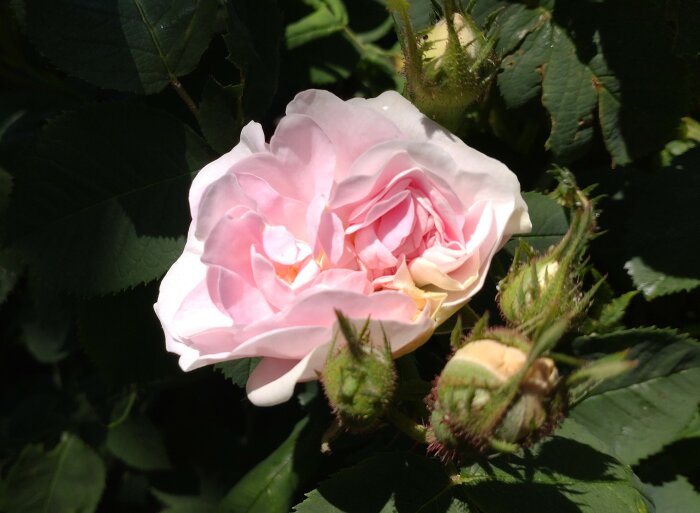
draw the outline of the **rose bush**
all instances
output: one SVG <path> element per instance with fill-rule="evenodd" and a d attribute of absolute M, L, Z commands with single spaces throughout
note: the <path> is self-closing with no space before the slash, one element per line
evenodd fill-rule
<path fill-rule="evenodd" d="M 426 340 L 437 326 L 481 288 L 492 257 L 512 234 L 530 230 L 530 222 L 516 176 L 501 163 L 474 150 L 426 117 L 396 92 L 387 92 L 376 98 L 343 101 L 328 92 L 311 90 L 299 94 L 289 105 L 268 145 L 260 125 L 251 121 L 243 130 L 238 146 L 204 168 L 194 179 L 190 193 L 192 222 L 184 252 L 163 280 L 155 308 L 165 331 L 167 349 L 180 355 L 180 366 L 187 371 L 216 362 L 249 357 L 263 357 L 246 384 L 249 398 L 257 405 L 272 405 L 289 399 L 297 382 L 314 379 L 322 368 L 334 332 L 336 308 L 359 324 L 371 317 L 371 332 L 378 338 L 382 324 L 395 357 L 413 349 Z"/>

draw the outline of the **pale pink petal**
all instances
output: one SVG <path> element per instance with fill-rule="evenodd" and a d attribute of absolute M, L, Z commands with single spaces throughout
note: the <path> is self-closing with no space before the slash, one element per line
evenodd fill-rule
<path fill-rule="evenodd" d="M 376 113 L 371 108 L 357 107 L 343 101 L 327 91 L 317 90 L 308 90 L 298 94 L 288 106 L 286 110 L 287 114 L 303 114 L 313 119 L 321 128 L 333 145 L 337 155 L 335 175 L 336 180 L 342 180 L 345 172 L 357 157 L 373 146 L 381 142 L 401 137 L 401 133 L 393 123 L 384 116 Z"/>
<path fill-rule="evenodd" d="M 242 130 L 239 144 L 235 146 L 232 150 L 206 166 L 195 176 L 190 189 L 189 199 L 192 218 L 196 220 L 198 216 L 199 206 L 202 194 L 208 186 L 228 172 L 232 166 L 241 160 L 253 154 L 267 151 L 265 141 L 264 134 L 261 125 L 255 122 L 249 122 Z"/>

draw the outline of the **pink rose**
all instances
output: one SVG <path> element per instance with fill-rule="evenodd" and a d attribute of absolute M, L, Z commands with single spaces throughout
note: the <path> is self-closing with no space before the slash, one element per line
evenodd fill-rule
<path fill-rule="evenodd" d="M 436 325 L 442 322 L 481 288 L 492 257 L 512 234 L 530 230 L 530 222 L 516 177 L 501 163 L 478 152 L 421 114 L 412 104 L 393 91 L 374 98 L 343 101 L 328 92 L 311 90 L 299 94 L 289 105 L 268 145 L 259 124 L 251 122 L 243 129 L 239 145 L 200 171 L 192 185 L 189 197 L 193 219 L 184 253 L 164 277 L 155 309 L 165 330 L 167 350 L 179 354 L 181 367 L 187 371 L 216 362 L 249 357 L 263 357 L 246 384 L 249 400 L 258 405 L 273 405 L 289 399 L 297 382 L 315 379 L 322 368 L 336 324 L 335 308 L 360 325 L 371 316 L 371 329 L 378 338 L 383 326 L 395 356 L 411 351 L 430 337 Z"/>

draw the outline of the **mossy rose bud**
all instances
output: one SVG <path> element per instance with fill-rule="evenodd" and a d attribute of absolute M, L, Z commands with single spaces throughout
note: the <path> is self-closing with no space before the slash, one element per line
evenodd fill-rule
<path fill-rule="evenodd" d="M 352 324 L 338 312 L 340 331 L 347 342 L 336 349 L 335 341 L 323 370 L 321 378 L 327 398 L 341 426 L 353 431 L 365 431 L 376 427 L 393 398 L 396 386 L 396 374 L 388 342 L 385 337 L 381 348 L 374 344 L 370 337 L 366 324 L 359 334 Z"/>
<path fill-rule="evenodd" d="M 431 429 L 434 439 L 430 449 L 443 456 L 459 450 L 464 446 L 479 450 L 502 443 L 509 444 L 521 442 L 543 426 L 548 418 L 547 403 L 558 381 L 558 373 L 553 361 L 548 358 L 537 358 L 530 365 L 525 351 L 501 341 L 488 338 L 470 342 L 455 352 L 438 379 L 433 394 L 433 411 L 431 417 Z M 506 334 L 501 330 L 499 338 Z"/>

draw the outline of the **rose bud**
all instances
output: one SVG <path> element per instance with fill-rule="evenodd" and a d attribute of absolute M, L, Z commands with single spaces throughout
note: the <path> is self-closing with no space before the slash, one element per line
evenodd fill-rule
<path fill-rule="evenodd" d="M 433 437 L 429 450 L 446 458 L 464 448 L 482 451 L 492 448 L 499 450 L 514 449 L 514 444 L 524 442 L 544 426 L 548 418 L 549 403 L 558 380 L 558 371 L 550 358 L 537 358 L 529 363 L 528 354 L 518 347 L 523 342 L 517 334 L 501 330 L 489 332 L 496 340 L 487 338 L 470 342 L 455 352 L 436 382 L 432 397 L 431 429 Z"/>
<path fill-rule="evenodd" d="M 409 17 L 402 12 L 401 2 L 391 2 L 402 19 L 405 40 L 403 44 L 406 57 L 407 96 L 428 116 L 453 131 L 461 127 L 469 110 L 473 110 L 486 91 L 495 71 L 492 48 L 494 43 L 485 36 L 468 14 L 455 12 L 454 3 L 445 1 L 444 5 L 445 17 L 422 35 L 414 36 Z"/>
<path fill-rule="evenodd" d="M 393 398 L 396 387 L 396 374 L 389 343 L 384 334 L 383 347 L 377 347 L 371 340 L 368 321 L 359 332 L 340 311 L 336 311 L 340 332 L 347 343 L 336 349 L 337 335 L 333 342 L 326 363 L 322 372 L 321 379 L 326 395 L 340 425 L 352 431 L 366 431 L 376 427 Z"/>
<path fill-rule="evenodd" d="M 595 230 L 595 215 L 592 202 L 580 191 L 576 189 L 572 198 L 564 198 L 565 203 L 570 201 L 575 208 L 570 227 L 561 241 L 544 255 L 522 262 L 518 251 L 509 272 L 499 285 L 499 306 L 503 316 L 508 324 L 528 334 L 532 334 L 549 325 L 556 319 L 573 319 L 585 310 L 600 282 L 584 295 L 582 288 L 582 279 L 586 271 L 585 253 Z M 527 252 L 533 252 L 530 248 L 525 247 Z"/>

